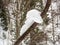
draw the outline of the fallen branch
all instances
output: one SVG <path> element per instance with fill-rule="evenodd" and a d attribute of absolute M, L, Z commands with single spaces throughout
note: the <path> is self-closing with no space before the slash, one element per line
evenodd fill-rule
<path fill-rule="evenodd" d="M 19 45 L 22 40 L 32 31 L 30 30 L 34 30 L 34 28 L 39 24 L 35 23 L 23 34 L 23 35 L 17 39 L 17 41 L 13 44 L 15 45 Z M 45 7 L 42 13 L 41 14 L 42 18 L 44 18 L 45 17 L 48 10 L 51 3 L 51 0 L 47 0 L 46 6 Z"/>

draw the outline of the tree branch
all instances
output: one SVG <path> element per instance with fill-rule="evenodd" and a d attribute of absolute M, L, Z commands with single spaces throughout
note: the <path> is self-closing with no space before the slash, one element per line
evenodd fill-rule
<path fill-rule="evenodd" d="M 17 41 L 13 44 L 15 45 L 19 45 L 20 42 L 32 31 L 30 30 L 34 30 L 34 29 L 37 25 L 37 23 L 34 23 L 23 35 L 17 39 Z M 45 7 L 42 13 L 41 14 L 42 18 L 44 18 L 48 10 L 51 3 L 51 0 L 47 0 L 46 6 Z"/>

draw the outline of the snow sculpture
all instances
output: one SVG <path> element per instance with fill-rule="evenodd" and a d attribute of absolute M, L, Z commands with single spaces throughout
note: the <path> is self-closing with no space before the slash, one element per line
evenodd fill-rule
<path fill-rule="evenodd" d="M 25 24 L 23 25 L 20 32 L 20 36 L 23 35 L 24 32 L 35 22 L 41 24 L 43 21 L 42 17 L 40 16 L 41 12 L 35 9 L 33 9 L 27 12 Z"/>

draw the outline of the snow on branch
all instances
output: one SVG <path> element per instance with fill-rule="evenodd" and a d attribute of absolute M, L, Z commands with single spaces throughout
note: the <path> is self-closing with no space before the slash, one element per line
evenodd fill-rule
<path fill-rule="evenodd" d="M 29 32 L 30 34 L 31 30 L 33 30 L 36 26 L 38 23 L 34 22 L 32 25 L 32 27 L 31 25 L 29 29 L 28 27 L 28 29 L 22 36 L 18 38 L 16 42 L 15 41 L 14 45 L 19 45 L 19 44 L 28 34 Z M 45 7 L 42 13 L 41 14 L 42 18 L 44 18 L 48 10 L 51 3 L 51 0 L 47 0 L 46 6 Z"/>
<path fill-rule="evenodd" d="M 34 22 L 39 23 L 39 24 L 43 22 L 43 20 L 40 14 L 41 14 L 41 12 L 35 9 L 33 9 L 27 12 L 25 24 L 23 25 L 20 31 L 20 36 L 24 34 L 24 32 L 28 30 L 29 27 L 30 29 L 30 27 Z"/>

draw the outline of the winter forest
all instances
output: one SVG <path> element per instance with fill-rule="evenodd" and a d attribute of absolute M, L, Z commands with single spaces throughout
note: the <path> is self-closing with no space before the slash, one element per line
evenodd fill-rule
<path fill-rule="evenodd" d="M 0 0 L 0 45 L 60 45 L 60 0 Z"/>

